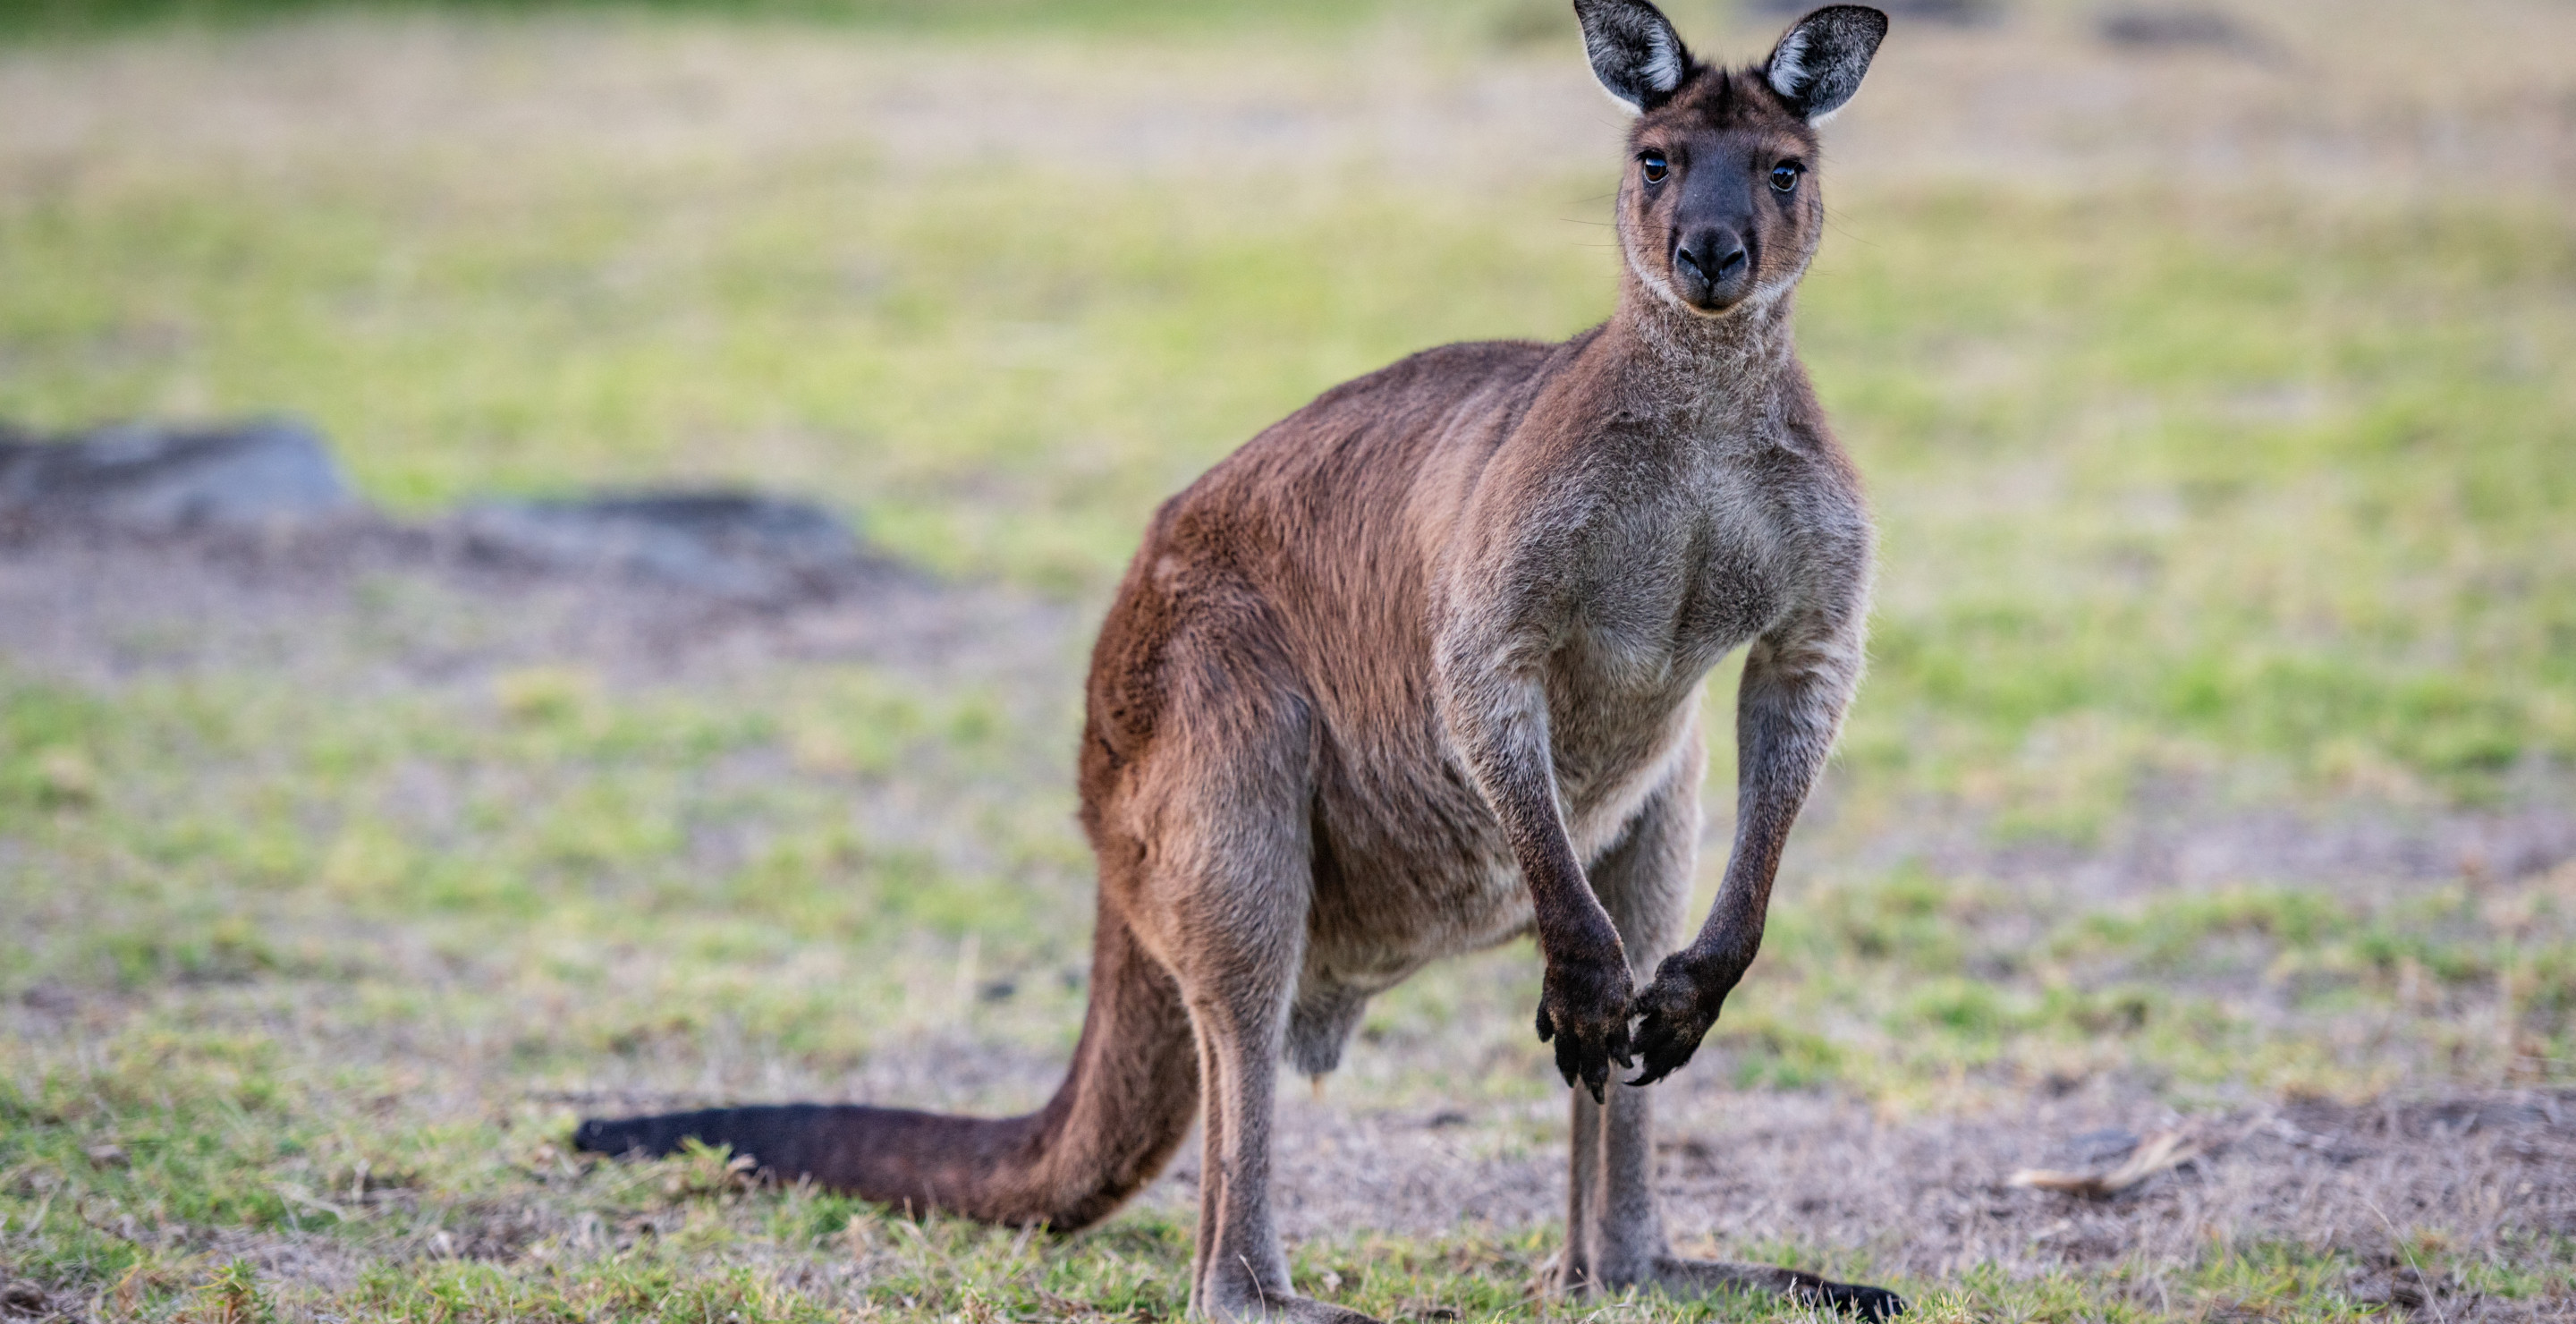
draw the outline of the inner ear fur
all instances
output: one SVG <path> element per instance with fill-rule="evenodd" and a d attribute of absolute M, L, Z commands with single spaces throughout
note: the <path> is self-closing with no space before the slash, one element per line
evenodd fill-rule
<path fill-rule="evenodd" d="M 1764 72 L 1770 87 L 1805 120 L 1816 124 L 1837 111 L 1855 94 L 1890 23 L 1879 9 L 1854 5 L 1835 5 L 1813 11 L 1786 32 L 1767 59 Z"/>
<path fill-rule="evenodd" d="M 1668 99 L 1687 77 L 1693 59 L 1667 18 L 1647 0 L 1573 0 L 1590 64 L 1604 89 L 1613 97 L 1641 113 Z"/>

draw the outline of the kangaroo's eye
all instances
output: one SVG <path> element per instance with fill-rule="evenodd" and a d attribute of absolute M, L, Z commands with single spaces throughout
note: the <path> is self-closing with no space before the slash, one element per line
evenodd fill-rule
<path fill-rule="evenodd" d="M 1667 177 L 1669 170 L 1668 162 L 1663 154 L 1655 152 L 1648 152 L 1641 155 L 1640 159 L 1642 178 L 1649 184 L 1659 183 Z"/>
<path fill-rule="evenodd" d="M 1798 166 L 1788 163 L 1776 165 L 1770 174 L 1771 188 L 1784 195 L 1793 193 L 1802 172 Z"/>

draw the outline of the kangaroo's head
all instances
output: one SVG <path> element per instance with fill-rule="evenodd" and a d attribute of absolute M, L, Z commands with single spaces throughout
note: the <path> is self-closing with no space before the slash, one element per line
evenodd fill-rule
<path fill-rule="evenodd" d="M 1823 210 L 1813 175 L 1818 156 L 1816 126 L 1846 103 L 1857 89 L 1889 22 L 1880 10 L 1844 4 L 1818 9 L 1792 26 L 1762 63 L 1731 71 L 1693 59 L 1664 15 L 1646 0 L 1574 0 L 1591 65 L 1607 92 L 1636 112 L 1616 220 L 1625 259 L 1648 291 L 1696 314 L 1712 317 L 1788 290 L 1803 273 L 1822 235 Z"/>

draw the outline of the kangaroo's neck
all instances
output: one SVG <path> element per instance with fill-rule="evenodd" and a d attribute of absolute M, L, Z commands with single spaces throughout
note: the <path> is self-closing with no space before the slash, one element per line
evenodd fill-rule
<path fill-rule="evenodd" d="M 1630 409 L 1691 423 L 1696 429 L 1725 434 L 1777 412 L 1782 394 L 1798 375 L 1792 326 L 1793 291 L 1755 299 L 1721 317 L 1703 317 L 1678 307 L 1648 289 L 1631 273 L 1623 283 L 1619 306 L 1603 333 L 1619 359 L 1623 393 Z"/>

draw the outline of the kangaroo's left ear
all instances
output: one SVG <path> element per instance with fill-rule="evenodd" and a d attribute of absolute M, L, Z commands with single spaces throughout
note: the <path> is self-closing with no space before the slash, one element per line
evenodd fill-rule
<path fill-rule="evenodd" d="M 1837 4 L 1811 12 L 1784 35 L 1767 60 L 1765 72 L 1768 83 L 1807 123 L 1819 123 L 1840 109 L 1857 90 L 1890 23 L 1886 15 L 1873 7 Z"/>

